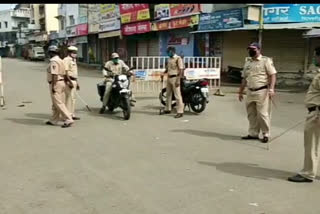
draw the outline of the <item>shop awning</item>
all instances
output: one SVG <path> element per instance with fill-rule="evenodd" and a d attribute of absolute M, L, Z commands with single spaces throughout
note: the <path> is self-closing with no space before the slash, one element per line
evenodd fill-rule
<path fill-rule="evenodd" d="M 320 29 L 313 29 L 308 31 L 302 36 L 305 38 L 309 38 L 320 37 Z"/>
<path fill-rule="evenodd" d="M 305 30 L 309 30 L 313 28 L 320 28 L 320 23 L 292 23 L 288 24 L 264 24 L 263 27 L 264 30 L 288 29 Z M 224 29 L 211 30 L 203 31 L 195 31 L 189 33 L 199 33 L 218 32 L 228 31 L 243 30 L 257 30 L 259 29 L 259 25 L 257 24 L 252 24 L 248 25 L 244 25 L 244 27 L 242 28 Z"/>
<path fill-rule="evenodd" d="M 100 33 L 99 34 L 99 39 L 111 37 L 121 36 L 121 31 L 119 30 L 115 31 L 108 32 Z"/>

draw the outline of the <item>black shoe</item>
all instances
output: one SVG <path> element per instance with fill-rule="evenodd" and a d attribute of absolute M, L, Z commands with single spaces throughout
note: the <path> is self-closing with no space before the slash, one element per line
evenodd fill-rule
<path fill-rule="evenodd" d="M 51 121 L 48 121 L 44 124 L 48 125 L 53 126 L 56 125 L 51 122 Z"/>
<path fill-rule="evenodd" d="M 178 113 L 174 118 L 179 118 L 183 117 L 183 114 L 182 113 Z"/>
<path fill-rule="evenodd" d="M 80 120 L 80 118 L 78 117 L 72 117 L 73 120 Z"/>
<path fill-rule="evenodd" d="M 300 183 L 310 183 L 314 181 L 310 179 L 304 177 L 299 174 L 296 175 L 288 178 L 288 181 Z"/>
<path fill-rule="evenodd" d="M 260 141 L 263 143 L 267 143 L 269 140 L 269 138 L 265 136 L 264 136 L 262 140 Z"/>
<path fill-rule="evenodd" d="M 135 107 L 134 102 L 133 104 L 131 100 L 130 105 L 131 107 Z"/>
<path fill-rule="evenodd" d="M 254 136 L 246 135 L 248 136 L 241 137 L 241 139 L 246 140 L 258 140 L 259 138 L 257 135 L 256 137 Z"/>
<path fill-rule="evenodd" d="M 103 107 L 102 107 L 99 112 L 99 114 L 104 114 L 105 113 L 105 109 L 107 108 Z"/>
<path fill-rule="evenodd" d="M 171 111 L 166 110 L 162 112 L 164 113 L 162 114 L 171 114 Z"/>
<path fill-rule="evenodd" d="M 66 123 L 62 125 L 61 128 L 67 128 L 72 126 L 72 123 L 67 123 L 69 124 Z"/>

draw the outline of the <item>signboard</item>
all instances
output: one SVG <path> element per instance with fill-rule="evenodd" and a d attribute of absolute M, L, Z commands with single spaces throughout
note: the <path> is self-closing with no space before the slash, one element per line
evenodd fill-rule
<path fill-rule="evenodd" d="M 76 26 L 76 36 L 83 36 L 88 35 L 88 24 L 80 24 Z"/>
<path fill-rule="evenodd" d="M 119 9 L 117 5 L 115 4 L 101 4 L 100 7 L 100 19 L 99 32 L 112 31 L 121 29 L 120 28 L 120 20 L 117 18 L 120 18 L 118 14 L 119 14 Z"/>
<path fill-rule="evenodd" d="M 264 13 L 264 23 L 282 23 L 303 22 L 320 22 L 320 4 L 265 4 L 263 9 Z"/>
<path fill-rule="evenodd" d="M 184 72 L 185 77 L 189 80 L 204 79 L 220 79 L 220 68 L 186 68 Z"/>
<path fill-rule="evenodd" d="M 158 4 L 154 6 L 154 18 L 155 20 L 159 19 L 168 18 L 170 17 L 170 4 Z"/>
<path fill-rule="evenodd" d="M 198 28 L 199 31 L 208 30 L 230 29 L 235 28 L 241 28 L 244 26 L 243 22 L 243 18 L 242 9 L 240 8 L 238 9 L 233 9 L 229 10 L 219 11 L 213 13 L 205 14 L 201 14 L 200 18 L 200 22 Z"/>
<path fill-rule="evenodd" d="M 121 16 L 121 23 L 125 24 L 126 23 L 138 22 L 139 21 L 148 20 L 150 19 L 149 4 L 120 4 L 119 7 L 120 12 Z"/>
<path fill-rule="evenodd" d="M 190 27 L 198 24 L 199 22 L 199 16 L 197 15 L 193 15 L 195 16 L 191 16 L 182 18 L 173 19 L 173 20 L 164 21 L 153 23 L 152 30 L 155 31 L 159 31 L 173 29 Z"/>
<path fill-rule="evenodd" d="M 88 37 L 86 36 L 79 36 L 81 37 L 77 37 L 76 40 L 77 44 L 84 43 L 88 43 Z"/>
<path fill-rule="evenodd" d="M 135 23 L 124 25 L 123 25 L 121 30 L 123 35 L 128 35 L 139 34 L 146 33 L 151 31 L 151 23 L 148 21 L 144 22 L 141 22 Z"/>
<path fill-rule="evenodd" d="M 139 80 L 145 80 L 147 75 L 147 71 L 145 70 L 139 70 L 135 71 L 135 78 Z"/>
<path fill-rule="evenodd" d="M 170 4 L 170 14 L 171 18 L 185 16 L 197 14 L 200 12 L 200 4 Z"/>
<path fill-rule="evenodd" d="M 89 26 L 88 33 L 97 33 L 99 30 L 100 24 L 99 26 L 100 20 L 100 5 L 98 4 L 89 4 L 88 13 L 88 22 Z"/>
<path fill-rule="evenodd" d="M 72 37 L 77 36 L 77 33 L 76 26 L 69 26 L 71 27 L 66 27 L 66 33 L 67 37 Z"/>

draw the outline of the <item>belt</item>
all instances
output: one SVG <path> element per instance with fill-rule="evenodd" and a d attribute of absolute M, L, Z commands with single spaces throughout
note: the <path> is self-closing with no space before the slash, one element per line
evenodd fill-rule
<path fill-rule="evenodd" d="M 318 109 L 319 110 L 320 110 L 320 106 L 312 106 L 314 107 L 309 107 L 308 109 L 309 113 L 310 113 Z"/>
<path fill-rule="evenodd" d="M 179 75 L 169 75 L 169 78 L 177 77 Z"/>
<path fill-rule="evenodd" d="M 70 79 L 76 81 L 77 79 L 78 78 L 72 77 L 70 75 Z"/>
<path fill-rule="evenodd" d="M 267 84 L 266 86 L 263 86 L 255 89 L 249 88 L 250 91 L 257 91 L 268 88 Z"/>
<path fill-rule="evenodd" d="M 56 80 L 59 81 L 64 81 L 64 79 L 59 79 L 61 80 Z M 50 84 L 53 82 L 51 81 L 47 82 Z"/>

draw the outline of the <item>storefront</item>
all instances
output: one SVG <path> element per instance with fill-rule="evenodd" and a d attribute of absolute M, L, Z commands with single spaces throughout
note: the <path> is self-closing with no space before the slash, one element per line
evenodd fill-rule
<path fill-rule="evenodd" d="M 195 41 L 195 36 L 189 33 L 193 31 L 194 26 L 198 25 L 199 21 L 200 4 L 160 4 L 155 6 L 155 17 L 156 21 L 152 24 L 152 30 L 158 32 L 159 32 L 160 56 L 166 56 L 166 50 L 168 46 L 172 46 L 176 48 L 177 54 L 181 56 L 199 56 L 201 52 L 201 41 L 197 43 Z"/>
<path fill-rule="evenodd" d="M 287 4 L 285 5 L 265 5 L 264 14 L 264 21 L 262 37 L 262 54 L 272 58 L 276 68 L 280 73 L 296 73 L 303 72 L 308 62 L 306 55 L 310 52 L 309 47 L 314 46 L 311 42 L 309 46 L 303 38 L 303 32 L 314 27 L 320 27 L 320 23 L 310 22 L 315 19 L 315 14 L 309 13 L 309 15 L 303 16 L 301 11 L 309 9 L 304 5 L 299 5 Z M 258 41 L 258 33 L 259 25 L 255 23 L 251 24 L 243 24 L 243 9 L 233 9 L 231 10 L 219 11 L 209 14 L 201 14 L 198 31 L 191 33 L 201 33 L 208 36 L 208 54 L 215 56 L 222 56 L 223 70 L 227 70 L 229 66 L 242 68 L 244 63 L 245 58 L 248 54 L 246 48 L 250 42 Z"/>
<path fill-rule="evenodd" d="M 149 8 L 149 4 L 120 4 L 121 24 L 121 33 L 125 41 L 122 48 L 126 56 L 126 60 L 129 62 L 131 57 L 138 56 L 159 56 L 159 41 L 157 33 L 151 31 L 150 13 Z"/>
<path fill-rule="evenodd" d="M 99 54 L 101 57 L 101 63 L 103 63 L 109 60 L 112 53 L 117 51 L 119 44 L 121 33 L 120 29 L 120 25 L 119 6 L 115 4 L 100 4 L 99 28 L 98 30 L 99 34 L 98 36 L 99 42 Z"/>

